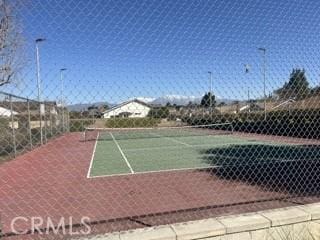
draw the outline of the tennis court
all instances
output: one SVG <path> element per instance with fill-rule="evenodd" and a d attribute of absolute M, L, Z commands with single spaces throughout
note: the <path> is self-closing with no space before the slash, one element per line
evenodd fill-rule
<path fill-rule="evenodd" d="M 88 172 L 88 177 L 100 177 L 105 176 L 155 172 L 213 168 L 219 167 L 219 163 L 213 164 L 208 158 L 207 154 L 208 149 L 220 149 L 220 151 L 212 152 L 208 155 L 212 158 L 220 159 L 224 157 L 221 149 L 244 145 L 267 145 L 280 144 L 264 141 L 260 141 L 252 139 L 246 139 L 234 134 L 233 129 L 231 124 L 214 124 L 216 125 L 198 126 L 192 126 L 168 128 L 130 129 L 89 129 L 88 133 L 95 136 L 92 140 L 96 141 L 94 149 L 92 154 L 92 158 Z"/>

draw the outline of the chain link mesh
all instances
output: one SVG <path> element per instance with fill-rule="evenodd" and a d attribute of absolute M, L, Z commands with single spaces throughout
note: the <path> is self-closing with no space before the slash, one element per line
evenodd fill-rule
<path fill-rule="evenodd" d="M 237 213 L 244 213 L 319 201 L 319 138 L 320 134 L 319 47 L 319 3 L 315 1 L 184 1 L 126 1 L 0 0 L 0 208 L 1 236 L 11 239 L 63 239 L 72 235 L 85 235 L 89 225 L 91 235 L 192 220 Z"/>

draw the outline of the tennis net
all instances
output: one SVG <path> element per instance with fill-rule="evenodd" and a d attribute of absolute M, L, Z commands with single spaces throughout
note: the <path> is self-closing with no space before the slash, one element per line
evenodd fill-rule
<path fill-rule="evenodd" d="M 130 139 L 149 138 L 184 137 L 202 136 L 213 135 L 226 135 L 233 134 L 233 127 L 232 123 L 222 123 L 218 124 L 200 125 L 190 126 L 168 127 L 137 128 L 86 128 L 84 132 L 84 141 L 101 140 L 121 140 Z"/>

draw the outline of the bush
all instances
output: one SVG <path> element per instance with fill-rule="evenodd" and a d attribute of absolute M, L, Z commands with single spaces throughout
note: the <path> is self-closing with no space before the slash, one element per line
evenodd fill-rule
<path fill-rule="evenodd" d="M 72 132 L 81 132 L 85 130 L 85 128 L 92 124 L 94 124 L 95 120 L 91 120 L 90 118 L 90 120 L 86 119 L 80 120 L 82 119 L 77 119 L 75 120 L 71 119 L 69 120 L 70 122 L 70 127 L 69 131 Z"/>
<path fill-rule="evenodd" d="M 170 113 L 168 107 L 162 107 L 158 108 L 153 108 L 149 111 L 148 116 L 148 117 L 153 118 L 168 118 L 168 117 Z"/>
<path fill-rule="evenodd" d="M 9 126 L 9 119 L 5 118 L 0 118 L 0 128 L 5 128 Z"/>
<path fill-rule="evenodd" d="M 105 124 L 105 127 L 110 128 L 135 128 L 140 127 L 138 128 L 147 127 L 153 127 L 157 126 L 160 122 L 160 119 L 152 118 L 146 117 L 148 118 L 116 118 L 108 119 Z"/>
<path fill-rule="evenodd" d="M 264 119 L 264 112 L 251 113 L 229 114 L 214 114 L 212 117 L 208 115 L 203 116 L 185 117 L 182 120 L 190 125 L 201 125 L 228 122 L 232 122 L 235 131 L 283 136 L 287 136 L 305 138 L 320 138 L 320 110 L 307 109 L 309 110 L 297 110 L 285 111 L 285 110 L 270 112 L 266 113 L 268 118 Z"/>
<path fill-rule="evenodd" d="M 168 114 L 170 115 L 166 118 L 170 121 L 175 121 L 178 119 L 176 118 L 181 118 L 181 115 L 177 114 Z"/>

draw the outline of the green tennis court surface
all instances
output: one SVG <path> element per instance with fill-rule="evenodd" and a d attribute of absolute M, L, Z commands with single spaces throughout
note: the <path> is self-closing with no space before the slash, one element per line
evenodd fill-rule
<path fill-rule="evenodd" d="M 116 175 L 139 173 L 151 172 L 170 171 L 188 169 L 196 169 L 216 167 L 212 162 L 208 161 L 208 151 L 219 150 L 210 157 L 221 158 L 219 151 L 235 146 L 248 145 L 268 145 L 272 144 L 260 141 L 249 140 L 230 134 L 206 134 L 209 132 L 201 132 L 200 134 L 188 131 L 181 134 L 171 130 L 167 132 L 163 131 L 137 131 L 131 132 L 103 131 L 98 134 L 90 168 L 88 172 L 88 177 L 92 177 Z"/>

